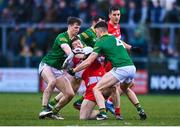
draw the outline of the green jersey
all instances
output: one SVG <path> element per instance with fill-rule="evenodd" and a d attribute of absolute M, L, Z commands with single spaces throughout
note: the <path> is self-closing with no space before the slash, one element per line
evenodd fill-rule
<path fill-rule="evenodd" d="M 88 29 L 80 34 L 79 35 L 80 38 L 83 43 L 85 43 L 85 45 L 92 47 L 94 47 L 96 40 L 97 37 L 95 32 L 93 28 L 92 27 Z"/>
<path fill-rule="evenodd" d="M 107 34 L 105 35 L 104 35 L 100 38 L 99 39 L 96 43 L 94 47 L 94 50 L 93 51 L 99 54 L 100 54 L 104 55 L 106 59 L 110 61 L 113 67 L 121 67 L 130 65 L 134 65 L 125 48 L 122 42 L 114 36 L 112 35 Z"/>
<path fill-rule="evenodd" d="M 57 69 L 61 69 L 61 65 L 62 66 L 64 61 L 66 58 L 67 57 L 65 53 L 60 46 L 60 45 L 65 43 L 70 45 L 71 42 L 67 32 L 63 32 L 65 33 L 62 33 L 57 36 L 51 49 L 47 54 L 42 60 L 42 62 L 46 63 L 47 64 L 52 67 L 56 68 Z"/>

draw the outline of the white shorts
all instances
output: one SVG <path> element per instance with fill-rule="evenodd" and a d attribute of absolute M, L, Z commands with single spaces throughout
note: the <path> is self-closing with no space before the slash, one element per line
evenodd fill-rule
<path fill-rule="evenodd" d="M 130 66 L 120 67 L 115 67 L 111 69 L 113 70 L 110 71 L 113 75 L 115 77 L 121 82 L 119 83 L 127 83 L 128 84 L 132 82 L 134 78 L 136 71 L 136 69 L 134 65 Z"/>
<path fill-rule="evenodd" d="M 39 69 L 38 70 L 40 76 L 42 72 L 45 67 L 47 67 L 51 69 L 55 77 L 56 78 L 63 75 L 64 73 L 64 71 L 63 70 L 59 70 L 46 64 L 46 63 L 41 62 L 39 65 Z"/>

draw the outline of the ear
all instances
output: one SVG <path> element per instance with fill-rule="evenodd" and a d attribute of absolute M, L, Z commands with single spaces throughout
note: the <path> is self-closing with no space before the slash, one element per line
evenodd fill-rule
<path fill-rule="evenodd" d="M 109 12 L 108 18 L 109 16 L 109 20 L 111 18 L 111 14 Z"/>

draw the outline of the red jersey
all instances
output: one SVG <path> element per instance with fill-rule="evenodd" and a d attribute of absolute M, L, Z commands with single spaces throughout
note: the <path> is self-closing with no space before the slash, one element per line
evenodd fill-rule
<path fill-rule="evenodd" d="M 97 83 L 105 73 L 104 67 L 102 66 L 100 62 L 96 59 L 89 67 L 85 69 L 82 75 L 82 79 L 84 80 L 86 87 L 86 91 L 84 96 L 84 100 L 85 99 L 96 102 L 96 100 L 94 96 L 93 89 L 96 85 Z"/>
<path fill-rule="evenodd" d="M 102 66 L 100 62 L 96 59 L 89 67 L 85 69 L 82 75 L 82 78 L 85 82 L 87 88 L 89 83 L 90 86 L 91 84 L 90 77 L 102 77 L 105 73 L 104 67 Z"/>
<path fill-rule="evenodd" d="M 109 22 L 111 21 L 108 21 L 108 33 L 113 34 L 115 37 L 116 35 L 116 38 L 120 39 L 121 38 L 120 25 L 119 24 L 116 26 L 114 26 L 114 25 Z"/>

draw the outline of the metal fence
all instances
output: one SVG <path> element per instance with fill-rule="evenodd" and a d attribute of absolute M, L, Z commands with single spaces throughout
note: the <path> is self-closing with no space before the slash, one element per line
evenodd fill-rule
<path fill-rule="evenodd" d="M 152 29 L 169 29 L 169 31 L 170 43 L 171 47 L 175 47 L 175 38 L 176 34 L 175 31 L 180 28 L 180 24 L 148 24 L 150 25 L 145 25 L 149 30 Z M 13 65 L 16 67 L 37 67 L 37 63 L 39 62 L 41 58 L 33 56 L 34 57 L 29 57 L 28 55 L 24 57 L 21 57 L 19 56 L 12 58 L 15 64 Z M 10 24 L 12 25 L 6 24 L 0 24 L 1 34 L 1 52 L 4 59 L 6 59 L 7 49 L 7 43 L 8 29 L 11 29 L 15 27 L 15 24 Z M 136 57 L 138 56 L 133 57 L 135 63 L 141 63 L 136 65 L 142 68 L 142 64 L 144 68 L 148 68 L 150 63 L 155 63 L 156 59 L 157 58 L 152 57 L 148 57 L 149 55 L 146 57 Z M 44 24 L 44 28 L 47 29 L 55 28 L 62 29 L 66 29 L 66 24 Z M 20 29 L 24 29 L 29 27 L 34 28 L 38 28 L 40 27 L 39 24 L 20 24 L 19 27 Z M 129 30 L 130 29 L 135 29 L 139 26 L 137 25 L 121 24 L 121 29 Z M 84 29 L 88 28 L 91 25 L 89 24 L 85 24 L 81 26 Z M 171 59 L 167 58 L 165 58 L 165 61 L 171 61 Z M 179 59 L 175 58 L 172 58 L 178 61 L 178 66 L 179 64 Z M 148 47 L 150 47 L 151 43 L 148 42 Z M 2 65 L 0 66 L 3 67 L 6 65 L 6 64 Z M 3 60 L 0 61 L 3 62 Z M 159 61 L 159 58 L 158 59 Z"/>

